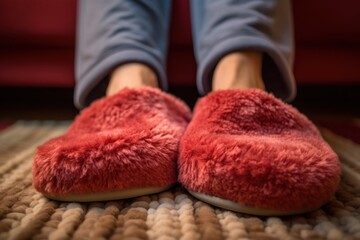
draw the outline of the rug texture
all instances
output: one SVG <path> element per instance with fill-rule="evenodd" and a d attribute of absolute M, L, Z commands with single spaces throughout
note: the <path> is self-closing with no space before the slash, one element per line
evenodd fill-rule
<path fill-rule="evenodd" d="M 179 186 L 163 193 L 119 201 L 85 203 L 67 203 L 48 200 L 33 189 L 31 170 L 35 148 L 49 139 L 61 135 L 69 127 L 70 122 L 19 121 L 0 132 L 0 239 L 185 239 L 193 240 L 200 239 L 325 239 L 360 239 L 360 146 L 349 140 L 338 136 L 326 130 L 322 131 L 325 138 L 341 158 L 343 175 L 341 183 L 334 199 L 329 203 L 318 210 L 307 214 L 287 217 L 256 217 L 219 209 L 206 204 L 190 196 L 184 189 Z"/>

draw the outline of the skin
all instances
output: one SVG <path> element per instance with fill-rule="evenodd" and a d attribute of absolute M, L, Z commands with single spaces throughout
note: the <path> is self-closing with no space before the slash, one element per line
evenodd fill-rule
<path fill-rule="evenodd" d="M 116 94 L 119 91 L 126 87 L 131 87 L 148 86 L 158 88 L 159 86 L 157 77 L 155 73 L 151 68 L 144 64 L 140 63 L 127 63 L 121 65 L 114 69 L 111 75 L 109 84 L 107 88 L 106 95 L 109 96 Z"/>
<path fill-rule="evenodd" d="M 246 52 L 237 52 L 231 53 L 222 58 L 217 65 L 214 72 L 212 82 L 212 90 L 215 91 L 219 90 L 236 89 L 244 90 L 252 88 L 256 88 L 260 89 L 265 90 L 264 81 L 263 83 L 261 71 L 262 67 L 262 52 L 248 51 Z"/>
<path fill-rule="evenodd" d="M 212 91 L 231 89 L 237 89 L 244 90 L 254 88 L 265 90 L 264 82 L 263 82 L 261 74 L 262 64 L 262 53 L 255 51 L 245 51 L 241 52 L 233 52 L 223 57 L 218 63 L 215 69 L 212 81 Z M 146 65 L 141 63 L 127 63 L 119 66 L 113 70 L 107 90 L 106 95 L 110 96 L 116 93 L 125 87 L 133 87 L 148 86 L 158 88 L 159 86 L 157 77 L 154 71 Z"/>

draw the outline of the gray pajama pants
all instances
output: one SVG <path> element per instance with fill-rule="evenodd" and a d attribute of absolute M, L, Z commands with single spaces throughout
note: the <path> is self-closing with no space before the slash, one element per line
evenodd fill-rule
<path fill-rule="evenodd" d="M 123 63 L 130 62 L 140 62 L 146 64 L 156 71 L 162 89 L 166 90 L 168 85 L 165 72 L 169 24 L 171 9 L 171 0 L 79 0 L 76 60 L 76 83 L 74 100 L 77 107 L 82 108 L 95 99 L 104 95 L 109 79 L 109 74 L 113 68 Z M 278 97 L 288 101 L 296 95 L 296 88 L 291 68 L 293 60 L 293 40 L 292 19 L 290 0 L 190 0 L 194 49 L 198 67 L 197 78 L 197 87 L 200 94 L 205 94 L 211 90 L 211 82 L 212 74 L 217 63 L 222 57 L 231 52 L 245 50 L 257 50 L 264 53 L 262 74 L 267 90 L 274 93 Z"/>

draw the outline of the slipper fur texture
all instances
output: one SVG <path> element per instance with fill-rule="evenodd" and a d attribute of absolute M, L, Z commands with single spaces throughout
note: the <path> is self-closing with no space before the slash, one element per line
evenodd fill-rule
<path fill-rule="evenodd" d="M 340 178 L 340 166 L 338 157 L 323 139 L 313 123 L 291 106 L 286 104 L 272 95 L 260 90 L 226 90 L 212 93 L 198 101 L 194 111 L 194 116 L 183 137 L 180 146 L 179 173 L 179 180 L 188 190 L 209 195 L 259 208 L 283 211 L 303 211 L 316 209 L 331 200 L 337 188 Z"/>
<path fill-rule="evenodd" d="M 159 187 L 170 185 L 177 182 L 177 171 L 176 162 L 178 155 L 178 147 L 180 139 L 191 117 L 191 113 L 188 107 L 181 101 L 171 95 L 149 87 L 125 89 L 114 96 L 103 98 L 96 101 L 90 106 L 82 111 L 70 127 L 65 135 L 53 139 L 38 147 L 35 157 L 33 168 L 33 185 L 40 192 L 52 195 L 58 195 L 108 192 L 134 188 Z"/>

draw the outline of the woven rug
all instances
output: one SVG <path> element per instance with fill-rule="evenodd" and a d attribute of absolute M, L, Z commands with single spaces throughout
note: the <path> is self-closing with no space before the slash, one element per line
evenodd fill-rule
<path fill-rule="evenodd" d="M 98 202 L 85 204 L 79 203 L 67 203 L 48 200 L 33 189 L 31 175 L 32 158 L 36 147 L 48 139 L 64 133 L 70 122 L 56 122 L 20 121 L 0 132 L 0 239 L 185 239 L 313 239 L 360 239 L 360 147 L 354 143 L 324 130 L 322 134 L 340 156 L 342 160 L 343 175 L 341 184 L 334 200 L 317 211 L 303 215 L 284 217 L 256 217 L 219 209 L 206 204 L 191 197 L 185 190 L 178 186 L 169 191 L 158 194 L 120 201 Z"/>

